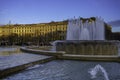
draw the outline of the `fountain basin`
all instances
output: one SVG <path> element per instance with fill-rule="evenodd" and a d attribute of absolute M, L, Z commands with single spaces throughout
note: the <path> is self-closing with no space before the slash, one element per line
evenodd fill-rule
<path fill-rule="evenodd" d="M 20 49 L 24 52 L 26 52 L 36 54 L 45 55 L 49 56 L 53 56 L 57 59 L 64 60 L 74 60 L 89 61 L 103 61 L 112 62 L 110 61 L 115 62 L 120 62 L 120 57 L 117 55 L 88 55 L 74 54 L 69 54 L 64 51 L 53 51 L 39 50 L 38 49 L 36 50 L 37 49 L 30 47 L 32 48 L 27 47 L 23 47 Z"/>
<path fill-rule="evenodd" d="M 68 54 L 72 54 L 83 55 L 119 55 L 120 51 L 119 48 L 120 50 L 120 41 L 116 41 L 112 40 L 114 41 L 100 40 L 65 40 L 63 41 L 58 41 L 55 43 L 56 49 L 56 51 L 65 51 L 67 55 Z"/>

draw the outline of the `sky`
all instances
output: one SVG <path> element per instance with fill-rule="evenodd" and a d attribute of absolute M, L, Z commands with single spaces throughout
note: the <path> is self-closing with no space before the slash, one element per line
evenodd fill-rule
<path fill-rule="evenodd" d="M 62 21 L 68 19 L 74 18 L 74 15 L 77 19 L 80 15 L 80 17 L 84 17 L 86 18 L 94 16 L 101 16 L 104 20 L 106 22 L 117 20 L 120 20 L 120 0 L 0 0 L 0 24 L 9 24 L 7 23 L 11 22 L 11 24 L 24 24 L 41 23 L 45 23 L 53 21 Z"/>

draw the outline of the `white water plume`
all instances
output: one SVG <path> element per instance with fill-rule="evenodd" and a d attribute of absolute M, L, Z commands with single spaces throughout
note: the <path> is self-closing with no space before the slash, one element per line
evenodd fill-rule
<path fill-rule="evenodd" d="M 106 70 L 100 65 L 99 64 L 97 65 L 89 71 L 87 72 L 91 74 L 91 79 L 98 78 L 97 76 L 96 76 L 98 72 L 102 72 L 105 80 L 109 80 Z"/>

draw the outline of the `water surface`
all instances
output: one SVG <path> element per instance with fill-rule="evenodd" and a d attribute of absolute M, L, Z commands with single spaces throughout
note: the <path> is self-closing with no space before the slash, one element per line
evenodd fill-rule
<path fill-rule="evenodd" d="M 26 71 L 21 71 L 21 72 L 11 76 L 7 77 L 5 80 L 105 80 L 103 75 L 104 74 L 100 72 L 97 74 L 97 78 L 93 79 L 91 79 L 91 74 L 90 76 L 89 70 L 94 67 L 98 64 L 102 66 L 106 71 L 110 80 L 120 80 L 120 64 L 115 62 L 93 62 L 79 61 L 63 60 L 54 60 L 56 61 L 52 61 L 44 64 L 36 65 L 35 67 L 24 70 Z"/>

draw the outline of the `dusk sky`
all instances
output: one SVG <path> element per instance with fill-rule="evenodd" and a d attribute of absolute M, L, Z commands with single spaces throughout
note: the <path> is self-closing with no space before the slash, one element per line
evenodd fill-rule
<path fill-rule="evenodd" d="M 93 16 L 101 16 L 104 20 L 106 22 L 117 20 L 120 20 L 120 0 L 0 0 L 0 24 L 8 24 L 10 20 L 12 24 L 25 24 L 40 23 L 44 23 L 54 21 L 60 21 L 72 18 L 75 16 L 76 18 L 80 16 L 81 17 L 85 17 L 85 18 Z"/>

